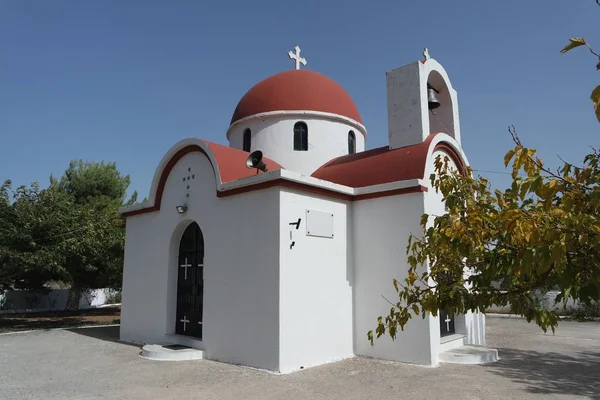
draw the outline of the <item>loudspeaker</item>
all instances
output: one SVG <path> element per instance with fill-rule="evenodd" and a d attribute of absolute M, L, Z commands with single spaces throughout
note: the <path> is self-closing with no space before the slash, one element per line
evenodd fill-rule
<path fill-rule="evenodd" d="M 247 168 L 251 168 L 249 169 L 255 168 L 264 172 L 268 171 L 267 167 L 262 160 L 263 156 L 262 151 L 258 150 L 253 152 L 248 156 L 246 163 Z"/>

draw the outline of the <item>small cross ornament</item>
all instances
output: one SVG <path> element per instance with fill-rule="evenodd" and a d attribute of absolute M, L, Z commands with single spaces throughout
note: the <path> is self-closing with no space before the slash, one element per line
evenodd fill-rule
<path fill-rule="evenodd" d="M 450 322 L 452 321 L 449 316 L 450 315 L 447 315 L 445 320 L 443 321 L 446 322 L 447 326 L 447 331 L 451 330 L 450 329 Z"/>
<path fill-rule="evenodd" d="M 190 320 L 187 319 L 185 315 L 183 318 L 179 321 L 183 323 L 183 330 L 186 331 L 186 326 L 188 322 L 189 324 Z"/>
<path fill-rule="evenodd" d="M 184 268 L 184 279 L 187 280 L 187 272 L 188 268 L 192 267 L 192 265 L 187 263 L 189 262 L 188 261 L 186 257 L 185 260 L 184 264 L 180 265 L 181 268 Z"/>
<path fill-rule="evenodd" d="M 424 55 L 425 59 L 424 61 L 426 61 L 430 59 L 430 57 L 429 53 L 428 48 L 425 47 L 423 53 L 423 57 Z"/>

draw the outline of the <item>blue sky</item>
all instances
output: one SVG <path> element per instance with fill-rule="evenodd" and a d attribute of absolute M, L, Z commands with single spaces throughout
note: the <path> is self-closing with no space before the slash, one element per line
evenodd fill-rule
<path fill-rule="evenodd" d="M 599 126 L 593 115 L 589 94 L 600 78 L 593 57 L 582 48 L 562 56 L 559 51 L 571 36 L 583 36 L 600 48 L 600 33 L 596 30 L 600 9 L 593 0 L 568 0 L 342 1 L 155 1 L 1 0 L 0 5 L 0 180 L 11 179 L 16 186 L 38 180 L 45 187 L 50 174 L 60 175 L 72 159 L 115 161 L 122 172 L 131 176 L 131 188 L 139 191 L 142 198 L 146 195 L 157 164 L 169 147 L 182 138 L 194 136 L 226 145 L 225 133 L 236 103 L 251 86 L 270 75 L 294 67 L 286 53 L 298 44 L 308 61 L 307 68 L 324 73 L 342 85 L 354 99 L 369 132 L 368 149 L 387 144 L 386 71 L 421 58 L 423 47 L 446 68 L 458 93 L 463 146 L 474 169 L 503 171 L 502 157 L 512 145 L 506 127 L 513 123 L 526 144 L 537 149 L 549 165 L 557 162 L 556 154 L 578 163 L 591 145 L 598 146 Z M 499 174 L 486 174 L 495 186 L 506 186 L 509 177 Z"/>

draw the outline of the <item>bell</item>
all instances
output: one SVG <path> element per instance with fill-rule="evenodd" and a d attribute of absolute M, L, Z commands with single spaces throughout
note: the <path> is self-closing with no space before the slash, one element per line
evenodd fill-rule
<path fill-rule="evenodd" d="M 428 85 L 428 92 L 427 90 L 428 98 L 428 106 L 429 110 L 437 109 L 440 105 L 440 103 L 436 96 L 437 90 L 432 87 Z"/>

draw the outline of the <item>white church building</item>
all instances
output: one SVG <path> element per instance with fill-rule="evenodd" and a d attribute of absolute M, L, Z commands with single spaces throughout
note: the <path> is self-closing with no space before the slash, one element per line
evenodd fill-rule
<path fill-rule="evenodd" d="M 126 231 L 120 340 L 176 352 L 186 345 L 203 358 L 285 373 L 358 355 L 421 365 L 437 365 L 451 351 L 485 345 L 485 322 L 483 313 L 414 317 L 394 341 L 385 336 L 370 345 L 366 333 L 376 327 L 377 317 L 389 313 L 388 299 L 394 299 L 393 278 L 403 281 L 408 269 L 406 250 L 409 234 L 419 234 L 421 214 L 444 214 L 444 203 L 428 181 L 437 155 L 447 156 L 456 169 L 469 165 L 461 145 L 457 95 L 443 67 L 425 52 L 425 59 L 386 72 L 389 145 L 365 151 L 368 132 L 350 95 L 333 80 L 317 72 L 299 68 L 306 63 L 297 50 L 289 53 L 297 68 L 275 74 L 254 85 L 238 102 L 226 132 L 229 147 L 196 138 L 183 139 L 168 150 L 156 169 L 147 201 L 124 208 Z"/>

